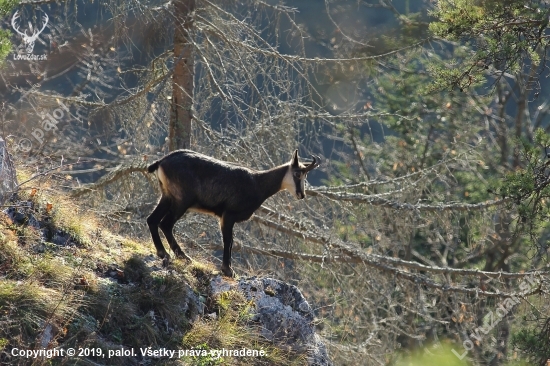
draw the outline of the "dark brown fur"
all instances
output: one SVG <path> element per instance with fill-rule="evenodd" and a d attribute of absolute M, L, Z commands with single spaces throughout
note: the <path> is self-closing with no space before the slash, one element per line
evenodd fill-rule
<path fill-rule="evenodd" d="M 233 227 L 235 223 L 248 220 L 267 198 L 283 189 L 288 189 L 298 198 L 305 198 L 303 183 L 308 171 L 318 166 L 315 158 L 313 163 L 306 165 L 299 163 L 296 149 L 291 162 L 265 171 L 258 171 L 218 160 L 190 150 L 177 150 L 150 165 L 147 170 L 151 173 L 156 172 L 161 187 L 162 195 L 157 206 L 147 220 L 158 256 L 168 261 L 170 257 L 162 244 L 157 228 L 160 227 L 175 255 L 190 260 L 177 243 L 172 232 L 175 223 L 189 210 L 215 215 L 220 219 L 224 248 L 222 271 L 225 275 L 234 276 L 231 266 L 231 250 L 233 242 Z"/>

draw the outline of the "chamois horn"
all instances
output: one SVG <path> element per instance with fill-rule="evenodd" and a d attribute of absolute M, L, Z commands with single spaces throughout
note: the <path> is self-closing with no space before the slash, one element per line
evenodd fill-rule
<path fill-rule="evenodd" d="M 312 157 L 313 161 L 309 164 L 306 167 L 304 171 L 306 173 L 319 166 L 318 161 L 322 160 L 317 156 L 312 154 Z"/>

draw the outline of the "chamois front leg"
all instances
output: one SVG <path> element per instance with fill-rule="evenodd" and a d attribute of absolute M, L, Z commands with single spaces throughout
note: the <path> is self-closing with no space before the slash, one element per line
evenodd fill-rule
<path fill-rule="evenodd" d="M 235 277 L 235 273 L 231 266 L 231 253 L 233 242 L 233 229 L 235 221 L 231 216 L 224 213 L 220 221 L 221 228 L 224 246 L 224 248 L 221 271 L 224 275 L 230 277 Z"/>

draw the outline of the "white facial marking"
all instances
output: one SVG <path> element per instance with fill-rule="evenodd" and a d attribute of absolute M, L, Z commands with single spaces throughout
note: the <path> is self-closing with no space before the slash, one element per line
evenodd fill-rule
<path fill-rule="evenodd" d="M 294 182 L 293 173 L 292 169 L 289 167 L 283 179 L 281 187 L 281 190 L 285 190 L 285 189 L 291 193 L 294 197 L 298 198 L 296 192 L 296 187 Z"/>

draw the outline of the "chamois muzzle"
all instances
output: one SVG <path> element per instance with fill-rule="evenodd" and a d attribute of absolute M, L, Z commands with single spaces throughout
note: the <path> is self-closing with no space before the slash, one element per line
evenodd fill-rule
<path fill-rule="evenodd" d="M 319 162 L 320 158 L 317 156 L 312 154 L 312 162 L 306 165 L 304 169 L 303 170 L 303 178 L 301 181 L 300 185 L 300 189 L 296 189 L 296 197 L 299 199 L 304 199 L 306 195 L 305 194 L 304 183 L 303 179 L 305 179 L 305 175 L 310 171 L 319 166 L 318 160 Z"/>

